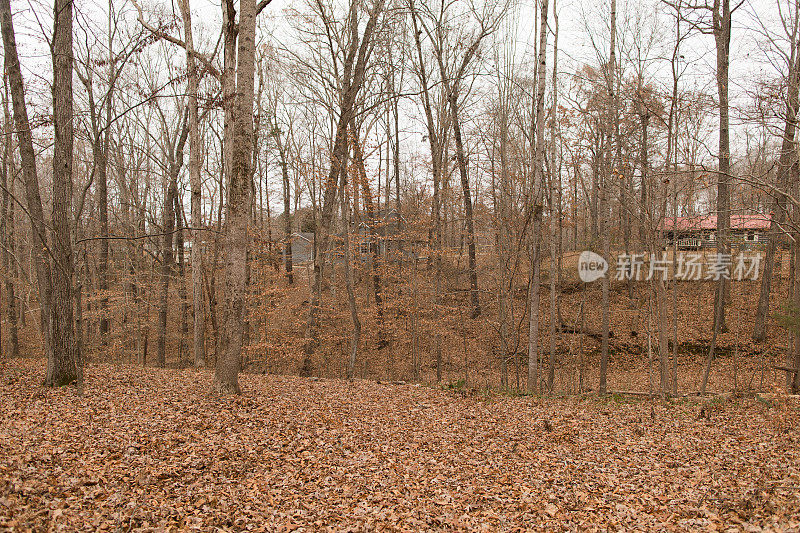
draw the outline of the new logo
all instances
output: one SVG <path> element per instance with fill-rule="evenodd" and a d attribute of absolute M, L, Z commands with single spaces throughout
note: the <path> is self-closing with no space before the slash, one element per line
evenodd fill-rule
<path fill-rule="evenodd" d="M 586 283 L 592 282 L 603 277 L 608 270 L 608 262 L 601 256 L 591 251 L 582 251 L 578 259 L 578 273 L 581 280 Z"/>

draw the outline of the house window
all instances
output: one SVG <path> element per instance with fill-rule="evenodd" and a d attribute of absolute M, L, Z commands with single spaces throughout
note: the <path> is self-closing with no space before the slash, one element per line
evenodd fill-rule
<path fill-rule="evenodd" d="M 751 232 L 748 232 L 746 235 L 745 239 L 748 241 L 754 242 L 757 241 L 757 237 L 755 233 Z"/>

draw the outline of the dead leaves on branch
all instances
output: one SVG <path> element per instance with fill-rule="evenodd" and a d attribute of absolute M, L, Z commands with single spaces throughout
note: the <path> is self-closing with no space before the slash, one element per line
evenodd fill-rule
<path fill-rule="evenodd" d="M 84 396 L 71 389 L 42 390 L 40 361 L 8 362 L 0 380 L 0 527 L 16 530 L 296 530 L 600 530 L 784 530 L 800 526 L 800 444 L 796 430 L 799 410 L 794 401 L 766 403 L 747 398 L 713 406 L 715 416 L 698 420 L 696 402 L 666 404 L 643 401 L 465 397 L 421 386 L 242 375 L 243 397 L 209 396 L 211 373 L 100 365 L 89 367 Z"/>

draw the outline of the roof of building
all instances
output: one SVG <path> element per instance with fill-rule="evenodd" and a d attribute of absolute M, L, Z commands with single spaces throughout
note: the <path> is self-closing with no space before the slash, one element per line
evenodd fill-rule
<path fill-rule="evenodd" d="M 662 225 L 662 229 L 669 230 L 675 229 L 688 231 L 695 230 L 717 230 L 717 215 L 700 215 L 693 217 L 665 217 Z M 771 215 L 767 214 L 762 214 L 746 215 L 738 214 L 736 215 L 731 215 L 731 229 L 738 230 L 764 230 L 769 229 L 771 220 Z"/>

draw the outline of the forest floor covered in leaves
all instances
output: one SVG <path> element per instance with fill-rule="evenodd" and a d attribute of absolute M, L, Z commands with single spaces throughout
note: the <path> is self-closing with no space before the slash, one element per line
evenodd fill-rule
<path fill-rule="evenodd" d="M 243 394 L 237 397 L 210 396 L 211 371 L 145 369 L 133 366 L 91 365 L 86 369 L 86 388 L 43 389 L 44 360 L 23 359 L 2 362 L 0 380 L 0 529 L 19 530 L 314 530 L 677 530 L 797 531 L 800 524 L 800 408 L 796 399 L 784 397 L 662 401 L 596 397 L 552 398 L 467 395 L 420 385 L 249 375 L 241 375 Z"/>

